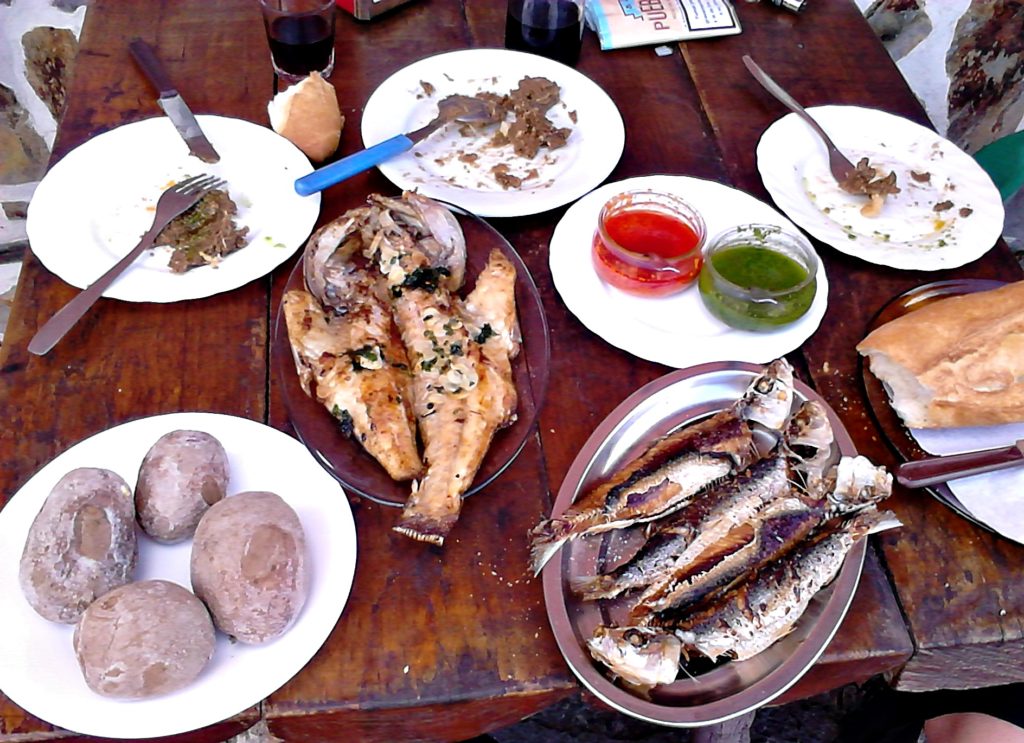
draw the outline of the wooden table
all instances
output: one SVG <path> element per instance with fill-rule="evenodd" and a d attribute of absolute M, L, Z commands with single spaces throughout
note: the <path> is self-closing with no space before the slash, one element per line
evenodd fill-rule
<path fill-rule="evenodd" d="M 538 580 L 528 578 L 526 533 L 550 508 L 551 498 L 584 440 L 608 412 L 632 391 L 669 370 L 618 351 L 585 329 L 559 300 L 547 267 L 547 243 L 563 210 L 492 222 L 519 250 L 540 288 L 551 329 L 552 379 L 537 432 L 509 470 L 482 494 L 469 500 L 443 553 L 392 533 L 396 511 L 352 498 L 359 538 L 359 563 L 350 601 L 332 636 L 305 669 L 256 708 L 179 740 L 221 740 L 265 716 L 272 732 L 288 741 L 438 739 L 461 740 L 514 722 L 579 690 L 549 631 Z M 0 361 L 0 394 L 7 423 L 0 440 L 0 498 L 9 497 L 43 464 L 79 440 L 132 418 L 177 411 L 215 411 L 249 418 L 291 431 L 268 361 L 268 340 L 290 261 L 271 276 L 225 294 L 170 306 L 102 300 L 48 357 L 31 357 L 25 347 L 34 330 L 76 292 L 27 256 Z M 851 0 L 816 0 L 802 17 L 759 4 L 738 3 L 743 35 L 688 44 L 666 58 L 648 48 L 602 53 L 588 33 L 578 69 L 598 82 L 618 104 L 625 121 L 628 146 L 611 180 L 653 173 L 685 174 L 723 182 L 768 200 L 755 168 L 754 147 L 763 129 L 785 112 L 755 85 L 739 61 L 744 52 L 758 60 L 805 104 L 844 103 L 873 106 L 925 123 L 924 113 Z M 818 665 L 783 699 L 798 698 L 887 671 L 905 689 L 957 688 L 1024 680 L 1024 592 L 1018 589 L 1024 551 L 963 521 L 927 496 L 898 490 L 891 502 L 906 528 L 884 535 L 870 554 L 850 614 Z M 152 42 L 194 111 L 239 117 L 264 124 L 273 81 L 259 10 L 250 0 L 94 0 L 88 11 L 67 111 L 56 142 L 54 162 L 96 133 L 160 113 L 151 90 L 130 62 L 126 43 L 137 35 Z M 819 245 L 831 281 L 830 310 L 819 331 L 792 358 L 802 378 L 817 388 L 840 414 L 862 452 L 880 464 L 896 464 L 865 407 L 854 348 L 871 316 L 892 296 L 923 282 L 956 276 L 1018 278 L 1019 269 L 1003 245 L 966 268 L 938 273 L 900 272 L 866 264 Z M 378 83 L 401 67 L 436 52 L 502 44 L 504 5 L 485 0 L 419 2 L 367 24 L 340 17 L 334 83 L 347 121 L 340 153 L 358 150 L 361 108 Z M 0 695 L 0 740 L 76 739 L 27 714 Z M 320 221 L 333 218 L 374 191 L 396 191 L 379 173 L 371 171 L 327 191 Z"/>

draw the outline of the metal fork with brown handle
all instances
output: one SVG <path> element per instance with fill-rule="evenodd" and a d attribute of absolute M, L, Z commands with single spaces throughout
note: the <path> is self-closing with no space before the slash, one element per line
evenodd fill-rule
<path fill-rule="evenodd" d="M 159 232 L 173 219 L 194 205 L 205 193 L 224 184 L 222 179 L 207 174 L 188 178 L 172 186 L 163 192 L 156 205 L 153 225 L 131 252 L 126 255 L 104 274 L 73 298 L 39 329 L 28 345 L 28 350 L 33 354 L 42 355 L 48 352 L 88 310 L 102 294 L 127 267 L 136 260 L 142 252 L 152 246 Z"/>

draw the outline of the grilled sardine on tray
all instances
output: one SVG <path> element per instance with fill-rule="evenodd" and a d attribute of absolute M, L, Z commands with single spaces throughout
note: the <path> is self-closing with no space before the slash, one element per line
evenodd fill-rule
<path fill-rule="evenodd" d="M 817 401 L 806 401 L 794 412 L 792 371 L 783 359 L 769 365 L 733 405 L 713 416 L 670 433 L 581 497 L 562 514 L 540 524 L 533 530 L 535 570 L 567 541 L 602 533 L 621 544 L 632 544 L 640 532 L 645 544 L 621 557 L 613 546 L 597 562 L 595 575 L 573 575 L 568 589 L 586 601 L 602 602 L 603 622 L 585 643 L 592 657 L 627 686 L 643 694 L 652 687 L 674 681 L 692 658 L 746 660 L 791 632 L 815 594 L 837 575 L 849 551 L 860 538 L 900 525 L 891 513 L 878 511 L 876 504 L 891 493 L 891 475 L 862 457 L 837 457 L 828 411 Z M 754 429 L 774 435 L 774 447 L 753 447 Z"/>
<path fill-rule="evenodd" d="M 415 539 L 441 545 L 458 517 L 463 494 L 469 489 L 496 432 L 516 419 L 517 395 L 512 376 L 512 361 L 519 352 L 521 340 L 515 304 L 516 268 L 500 251 L 493 250 L 472 291 L 464 299 L 457 294 L 466 273 L 466 245 L 460 224 L 448 208 L 415 193 L 405 193 L 400 200 L 371 194 L 365 207 L 355 208 L 315 233 L 304 253 L 304 279 L 309 292 L 289 292 L 284 305 L 292 351 L 304 389 L 321 401 L 396 480 L 416 478 L 396 530 Z M 417 431 L 423 446 L 423 463 L 416 448 Z"/>

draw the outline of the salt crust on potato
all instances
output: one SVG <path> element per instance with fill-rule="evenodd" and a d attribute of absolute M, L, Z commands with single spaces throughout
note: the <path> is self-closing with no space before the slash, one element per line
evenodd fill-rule
<path fill-rule="evenodd" d="M 194 592 L 209 608 L 217 628 L 245 644 L 259 644 L 272 640 L 285 632 L 297 618 L 307 597 L 309 581 L 305 555 L 305 535 L 297 513 L 284 501 L 274 493 L 254 491 L 231 496 L 212 506 L 201 519 L 194 538 L 191 556 L 191 581 Z"/>
<path fill-rule="evenodd" d="M 131 581 L 138 557 L 133 500 L 130 488 L 120 476 L 108 470 L 95 468 L 79 468 L 69 472 L 54 486 L 29 529 L 19 568 L 19 581 L 25 597 L 36 612 L 46 619 L 63 623 L 76 623 L 95 598 Z"/>
<path fill-rule="evenodd" d="M 160 542 L 171 543 L 183 540 L 192 536 L 200 519 L 209 507 L 225 497 L 229 478 L 228 458 L 223 446 L 215 437 L 205 432 L 189 430 L 176 430 L 163 435 L 147 452 L 140 467 L 135 494 L 135 506 L 139 524 L 148 535 Z"/>
<path fill-rule="evenodd" d="M 209 662 L 215 647 L 214 628 L 206 607 L 187 589 L 166 580 L 147 580 L 120 587 L 102 596 L 87 609 L 75 630 L 73 641 L 75 653 L 87 685 L 94 691 L 104 696 L 128 699 L 148 698 L 170 693 L 191 683 Z"/>

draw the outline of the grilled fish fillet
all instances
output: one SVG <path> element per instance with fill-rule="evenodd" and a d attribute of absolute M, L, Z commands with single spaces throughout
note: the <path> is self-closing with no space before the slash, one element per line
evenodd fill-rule
<path fill-rule="evenodd" d="M 298 290 L 287 292 L 282 301 L 293 355 L 303 390 L 327 408 L 339 421 L 342 431 L 353 437 L 379 462 L 394 480 L 408 480 L 418 476 L 423 467 L 417 449 L 408 364 L 404 348 L 394 335 L 386 305 L 370 290 L 361 305 L 340 316 L 325 311 L 311 294 Z"/>
<path fill-rule="evenodd" d="M 472 482 L 496 432 L 514 419 L 517 397 L 511 374 L 511 360 L 520 347 L 514 301 L 515 270 L 500 252 L 495 252 L 462 307 L 442 286 L 426 288 L 405 288 L 392 299 L 395 319 L 412 363 L 414 409 L 423 443 L 426 474 L 410 496 L 395 530 L 412 538 L 441 545 L 460 514 L 462 497 Z"/>

